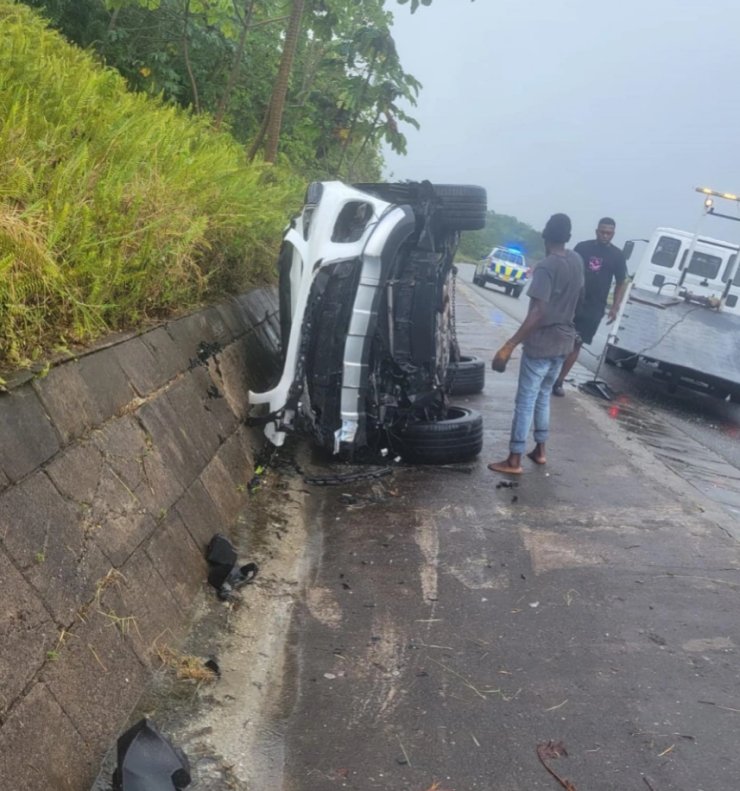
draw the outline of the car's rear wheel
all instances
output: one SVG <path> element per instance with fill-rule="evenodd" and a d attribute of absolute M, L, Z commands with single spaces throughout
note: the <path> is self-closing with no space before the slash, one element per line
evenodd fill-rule
<path fill-rule="evenodd" d="M 512 290 L 512 294 L 515 299 L 519 298 L 523 290 L 523 286 L 514 286 Z"/>
<path fill-rule="evenodd" d="M 395 452 L 406 462 L 421 464 L 444 464 L 468 461 L 481 453 L 483 442 L 483 432 L 482 417 L 478 412 L 458 406 L 449 406 L 446 411 L 444 418 L 436 421 L 418 421 L 410 422 L 392 433 L 391 442 Z"/>
<path fill-rule="evenodd" d="M 445 382 L 445 391 L 451 395 L 467 395 L 480 393 L 484 389 L 485 379 L 485 364 L 482 359 L 472 356 L 461 356 L 458 361 L 449 363 Z"/>
<path fill-rule="evenodd" d="M 477 230 L 485 227 L 487 212 L 487 199 L 486 190 L 482 187 L 473 185 L 432 184 L 431 186 L 439 203 L 435 213 L 444 229 L 452 231 Z M 358 183 L 353 185 L 358 189 L 375 195 L 383 200 L 397 204 L 414 203 L 424 196 L 424 189 L 430 185 L 417 182 L 405 183 Z"/>

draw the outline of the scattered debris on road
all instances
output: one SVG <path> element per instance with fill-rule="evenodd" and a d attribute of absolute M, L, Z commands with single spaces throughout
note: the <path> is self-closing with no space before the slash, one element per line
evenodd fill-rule
<path fill-rule="evenodd" d="M 206 557 L 209 566 L 208 581 L 217 591 L 218 597 L 223 601 L 229 600 L 237 589 L 252 582 L 258 573 L 258 565 L 252 562 L 241 565 L 237 565 L 237 553 L 230 541 L 224 536 L 220 534 L 215 534 L 207 546 Z"/>
<path fill-rule="evenodd" d="M 561 777 L 548 765 L 548 760 L 553 760 L 563 756 L 567 757 L 568 754 L 563 741 L 556 742 L 549 740 L 550 741 L 538 744 L 536 750 L 538 758 L 548 772 L 561 786 L 566 791 L 577 791 L 575 785 L 568 780 Z"/>
<path fill-rule="evenodd" d="M 191 779 L 189 763 L 183 751 L 173 746 L 148 719 L 142 719 L 119 737 L 117 745 L 117 765 L 113 775 L 113 791 L 179 791 L 190 785 Z"/>

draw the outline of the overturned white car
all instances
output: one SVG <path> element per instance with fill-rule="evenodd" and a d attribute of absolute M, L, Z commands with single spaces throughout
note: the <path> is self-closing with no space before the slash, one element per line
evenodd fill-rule
<path fill-rule="evenodd" d="M 328 452 L 351 460 L 373 460 L 385 449 L 412 463 L 447 463 L 471 459 L 482 448 L 482 420 L 477 412 L 448 404 L 448 395 L 481 391 L 485 374 L 483 361 L 460 357 L 454 330 L 454 258 L 460 231 L 481 228 L 485 224 L 486 194 L 482 187 L 417 183 L 345 185 L 339 182 L 314 182 L 308 188 L 304 207 L 286 231 L 278 263 L 281 332 L 284 367 L 278 385 L 265 393 L 249 393 L 253 417 L 264 423 L 266 437 L 277 446 L 283 443 L 286 430 L 308 430 Z"/>

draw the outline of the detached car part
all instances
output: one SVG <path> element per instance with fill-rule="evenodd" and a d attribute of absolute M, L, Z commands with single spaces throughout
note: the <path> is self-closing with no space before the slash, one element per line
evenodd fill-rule
<path fill-rule="evenodd" d="M 191 782 L 189 763 L 184 753 L 169 742 L 148 719 L 143 719 L 119 737 L 117 744 L 117 765 L 113 775 L 113 791 L 179 791 L 186 788 Z"/>
<path fill-rule="evenodd" d="M 330 453 L 359 460 L 389 446 L 405 459 L 438 463 L 476 455 L 482 446 L 481 416 L 469 410 L 453 411 L 447 401 L 449 353 L 456 348 L 453 314 L 454 258 L 460 231 L 484 227 L 486 215 L 486 195 L 482 187 L 421 183 L 348 185 L 338 182 L 314 182 L 308 187 L 304 208 L 286 230 L 278 263 L 283 366 L 282 376 L 274 388 L 264 393 L 250 393 L 250 404 L 263 412 L 252 417 L 264 423 L 266 437 L 276 445 L 281 445 L 288 430 L 305 429 Z M 463 423 L 465 442 L 460 442 Z"/>

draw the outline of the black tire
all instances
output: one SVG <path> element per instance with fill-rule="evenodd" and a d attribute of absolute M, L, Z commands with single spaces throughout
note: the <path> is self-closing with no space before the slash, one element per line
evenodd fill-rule
<path fill-rule="evenodd" d="M 523 290 L 523 286 L 515 286 L 512 291 L 512 295 L 516 300 L 520 297 Z"/>
<path fill-rule="evenodd" d="M 481 415 L 477 412 L 461 407 L 451 406 L 447 409 L 446 418 L 438 421 L 420 421 L 408 424 L 401 429 L 394 432 L 392 442 L 394 449 L 404 461 L 419 464 L 444 464 L 462 462 L 472 459 L 481 452 L 483 443 L 483 428 Z"/>
<path fill-rule="evenodd" d="M 447 369 L 445 385 L 445 391 L 451 395 L 467 395 L 480 393 L 484 389 L 485 379 L 485 364 L 483 360 L 477 357 L 461 356 L 458 361 L 450 363 Z"/>
<path fill-rule="evenodd" d="M 478 230 L 485 227 L 487 212 L 487 198 L 486 191 L 483 187 L 471 185 L 431 184 L 439 204 L 436 213 L 442 227 L 447 230 L 457 231 L 468 230 Z M 358 183 L 353 185 L 358 189 L 371 193 L 382 199 L 395 204 L 415 203 L 422 191 L 422 185 L 416 181 L 405 183 Z"/>
<path fill-rule="evenodd" d="M 628 351 L 608 345 L 605 359 L 608 364 L 615 365 L 627 371 L 633 371 L 638 364 L 639 356 Z"/>

